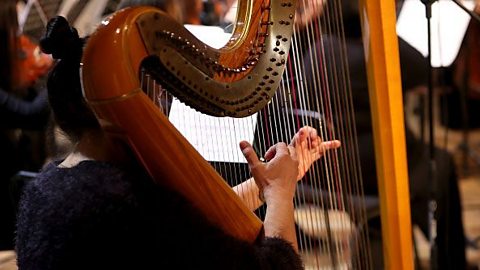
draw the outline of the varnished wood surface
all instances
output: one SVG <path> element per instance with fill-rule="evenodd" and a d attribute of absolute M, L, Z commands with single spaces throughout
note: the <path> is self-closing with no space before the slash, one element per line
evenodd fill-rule
<path fill-rule="evenodd" d="M 395 5 L 393 1 L 372 0 L 360 1 L 360 10 L 367 71 L 369 94 L 371 108 L 373 132 L 381 216 L 384 261 L 385 269 L 409 270 L 414 268 L 412 235 L 409 197 L 404 121 L 398 43 L 395 25 Z"/>

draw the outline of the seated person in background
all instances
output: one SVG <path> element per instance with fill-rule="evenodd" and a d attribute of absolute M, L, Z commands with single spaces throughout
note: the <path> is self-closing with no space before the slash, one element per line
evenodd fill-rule
<path fill-rule="evenodd" d="M 56 17 L 49 22 L 46 35 L 41 43 L 44 50 L 60 59 L 51 73 L 47 84 L 50 104 L 57 124 L 75 142 L 75 148 L 64 160 L 50 163 L 38 177 L 26 187 L 19 211 L 16 242 L 19 268 L 24 269 L 129 269 L 156 267 L 160 268 L 197 269 L 302 269 L 302 263 L 297 252 L 293 216 L 293 198 L 297 180 L 314 160 L 320 157 L 324 150 L 339 147 L 340 143 L 336 141 L 322 143 L 308 126 L 296 134 L 290 145 L 279 143 L 272 147 L 266 154 L 267 163 L 260 162 L 249 142 L 241 142 L 240 146 L 250 167 L 256 186 L 260 186 L 265 201 L 268 206 L 264 225 L 265 237 L 252 245 L 231 237 L 211 224 L 181 196 L 165 187 L 155 184 L 131 157 L 124 145 L 104 133 L 94 115 L 83 98 L 80 83 L 79 70 L 84 42 L 63 17 Z M 309 156 L 308 161 L 303 163 L 297 159 Z"/>
<path fill-rule="evenodd" d="M 446 92 L 441 100 L 444 109 L 441 115 L 441 123 L 452 129 L 463 129 L 466 131 L 470 129 L 478 129 L 480 126 L 480 118 L 476 116 L 480 113 L 480 53 L 480 22 L 476 20 L 472 19 L 469 23 L 457 56 L 455 60 L 447 70 L 445 83 L 452 89 Z M 480 1 L 477 0 L 473 11 L 480 16 Z M 466 145 L 469 141 L 463 141 Z"/>
<path fill-rule="evenodd" d="M 37 171 L 43 165 L 46 153 L 44 138 L 50 114 L 48 106 L 47 98 L 42 79 L 51 66 L 52 60 L 49 56 L 39 53 L 39 47 L 25 35 L 19 35 L 16 7 L 16 1 L 4 1 L 0 10 L 0 57 L 1 61 L 0 70 L 0 215 L 2 220 L 0 224 L 0 250 L 12 250 L 14 245 L 15 211 L 16 194 L 12 191 L 16 184 L 14 180 L 20 171 Z"/>

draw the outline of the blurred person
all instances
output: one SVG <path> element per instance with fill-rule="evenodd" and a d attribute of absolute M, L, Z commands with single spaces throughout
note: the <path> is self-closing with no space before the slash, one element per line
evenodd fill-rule
<path fill-rule="evenodd" d="M 185 24 L 202 25 L 201 16 L 204 7 L 203 0 L 182 0 L 183 4 L 183 23 Z"/>
<path fill-rule="evenodd" d="M 41 53 L 37 45 L 28 37 L 18 32 L 16 1 L 8 0 L 0 6 L 0 58 L 4 62 L 0 67 L 0 191 L 0 215 L 3 219 L 0 223 L 0 249 L 13 249 L 15 195 L 12 190 L 14 175 L 23 170 L 36 171 L 40 169 L 43 164 L 46 154 L 44 139 L 45 130 L 49 121 L 49 112 L 45 89 L 42 86 L 42 78 L 48 71 L 52 63 L 52 59 Z"/>

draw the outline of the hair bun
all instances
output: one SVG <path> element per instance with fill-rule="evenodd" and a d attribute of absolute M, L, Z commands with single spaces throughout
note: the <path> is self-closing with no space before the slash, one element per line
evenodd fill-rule
<path fill-rule="evenodd" d="M 83 44 L 83 40 L 79 36 L 77 30 L 69 25 L 68 21 L 62 16 L 57 16 L 49 20 L 47 25 L 45 34 L 40 41 L 40 46 L 43 52 L 47 54 L 52 54 L 52 57 L 56 59 L 79 58 L 81 55 L 81 51 Z"/>

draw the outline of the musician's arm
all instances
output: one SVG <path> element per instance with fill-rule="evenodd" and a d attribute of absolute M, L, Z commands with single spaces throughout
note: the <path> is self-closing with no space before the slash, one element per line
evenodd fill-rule
<path fill-rule="evenodd" d="M 266 215 L 264 221 L 264 231 L 266 237 L 275 237 L 283 239 L 291 244 L 298 251 L 294 226 L 293 211 L 293 200 L 296 184 L 296 177 L 298 165 L 298 161 L 296 158 L 295 147 L 286 145 L 285 143 L 278 143 L 270 149 L 274 149 L 275 155 L 266 163 L 260 161 L 252 147 L 248 142 L 243 141 L 240 144 L 241 149 L 249 165 L 250 170 L 260 191 L 264 198 L 267 205 Z"/>
<path fill-rule="evenodd" d="M 289 146 L 295 147 L 299 163 L 297 180 L 302 179 L 305 174 L 313 163 L 322 156 L 326 150 L 333 149 L 340 147 L 340 141 L 336 140 L 322 142 L 321 138 L 317 135 L 317 132 L 313 127 L 305 126 L 300 129 L 293 138 Z M 236 186 L 233 189 L 246 205 L 250 209 L 253 211 L 260 207 L 263 203 L 259 195 L 259 189 L 253 178 L 251 178 Z M 272 158 L 267 155 L 272 155 L 272 152 L 267 152 L 265 157 L 268 160 Z"/>
<path fill-rule="evenodd" d="M 259 193 L 259 189 L 255 182 L 253 178 L 249 178 L 249 179 L 234 187 L 232 188 L 241 199 L 248 208 L 253 211 L 262 205 L 264 203 L 260 199 Z"/>

